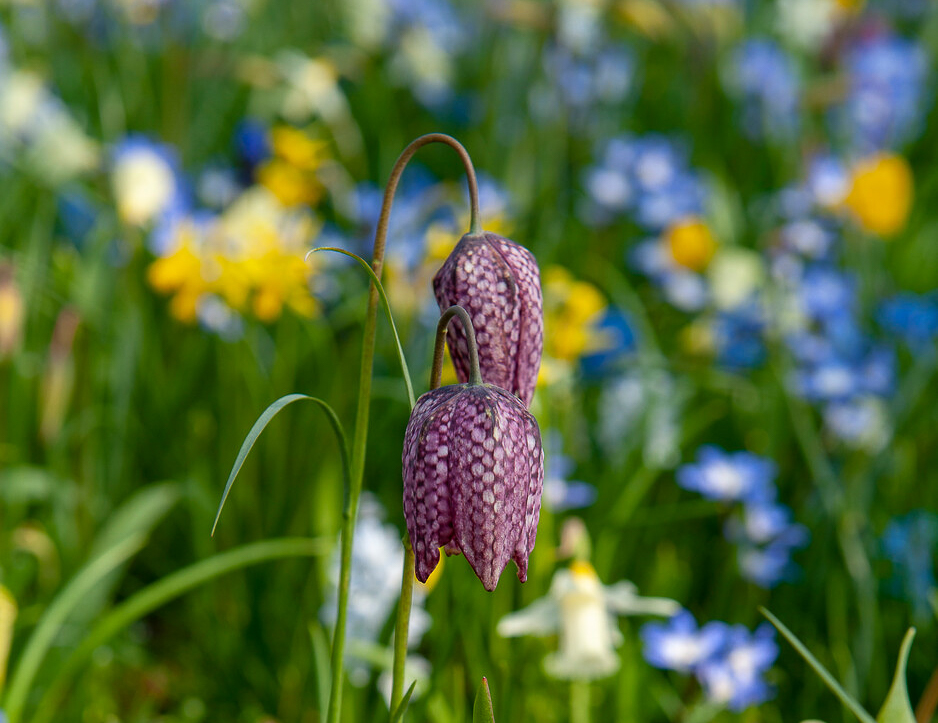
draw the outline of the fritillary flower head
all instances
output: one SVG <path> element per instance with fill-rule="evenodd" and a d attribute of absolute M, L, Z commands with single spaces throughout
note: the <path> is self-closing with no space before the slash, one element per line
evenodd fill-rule
<path fill-rule="evenodd" d="M 418 398 L 406 429 L 403 450 L 403 504 L 411 545 L 415 554 L 417 579 L 425 583 L 439 562 L 441 546 L 449 554 L 462 553 L 488 591 L 494 590 L 501 574 L 510 559 L 516 562 L 519 580 L 526 581 L 528 558 L 534 547 L 543 486 L 543 451 L 537 422 L 515 395 L 495 385 L 481 383 L 477 354 L 471 353 L 470 382 L 437 388 Z M 475 350 L 475 338 L 466 322 L 470 352 Z M 440 323 L 443 329 L 450 318 L 445 314 Z"/>
<path fill-rule="evenodd" d="M 453 305 L 463 306 L 470 314 L 478 342 L 480 367 L 483 381 L 514 393 L 529 407 L 534 394 L 543 348 L 543 307 L 539 268 L 532 253 L 514 242 L 490 232 L 464 235 L 434 278 L 433 287 L 441 312 Z M 469 378 L 469 356 L 466 335 L 455 321 L 450 324 L 447 342 L 459 379 L 464 382 Z"/>

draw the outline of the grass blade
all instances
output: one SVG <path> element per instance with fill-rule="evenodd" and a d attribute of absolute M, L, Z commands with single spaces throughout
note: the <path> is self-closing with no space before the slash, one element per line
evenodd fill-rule
<path fill-rule="evenodd" d="M 366 270 L 377 289 L 391 327 L 398 352 L 405 384 L 407 389 L 408 398 L 411 409 L 415 404 L 415 397 L 412 383 L 403 349 L 385 290 L 370 264 L 363 258 L 351 252 L 335 247 L 316 247 L 310 253 L 321 251 L 331 251 L 343 254 L 357 260 L 362 267 Z"/>
<path fill-rule="evenodd" d="M 71 611 L 108 575 L 142 548 L 146 539 L 144 535 L 135 535 L 124 540 L 108 550 L 82 568 L 53 601 L 43 615 L 24 648 L 11 679 L 3 707 L 10 723 L 18 723 L 30 689 L 44 657 Z"/>
<path fill-rule="evenodd" d="M 760 607 L 759 611 L 770 621 L 814 670 L 826 685 L 855 716 L 863 723 L 876 723 L 873 717 L 851 696 L 847 693 L 831 674 L 811 653 L 795 635 L 777 618 L 765 608 Z"/>
<path fill-rule="evenodd" d="M 404 695 L 400 703 L 394 711 L 390 719 L 390 723 L 399 723 L 403 720 L 403 716 L 408 706 L 416 685 L 416 679 L 411 685 Z"/>
<path fill-rule="evenodd" d="M 473 709 L 473 723 L 495 723 L 493 707 L 490 691 L 488 686 L 487 679 L 483 677 L 476 694 Z"/>
<path fill-rule="evenodd" d="M 345 488 L 349 490 L 349 461 L 346 435 L 339 419 L 332 407 L 321 399 L 302 394 L 288 394 L 275 401 L 264 411 L 254 424 L 243 442 L 227 481 L 218 509 L 211 533 L 213 537 L 223 508 L 231 488 L 241 469 L 244 462 L 256 441 L 267 425 L 281 410 L 290 404 L 299 401 L 310 401 L 316 403 L 326 414 L 334 430 L 339 442 Z"/>
<path fill-rule="evenodd" d="M 877 723 L 916 723 L 916 717 L 912 709 L 907 688 L 906 670 L 909 653 L 916 631 L 914 627 L 908 630 L 902 642 L 893 681 L 885 701 L 877 716 Z"/>
<path fill-rule="evenodd" d="M 280 538 L 248 544 L 194 563 L 153 583 L 135 594 L 106 614 L 66 659 L 46 692 L 32 723 L 50 720 L 70 677 L 83 666 L 92 653 L 116 634 L 138 620 L 189 591 L 218 577 L 246 567 L 277 559 L 315 556 L 325 554 L 331 545 L 327 540 L 300 538 Z"/>

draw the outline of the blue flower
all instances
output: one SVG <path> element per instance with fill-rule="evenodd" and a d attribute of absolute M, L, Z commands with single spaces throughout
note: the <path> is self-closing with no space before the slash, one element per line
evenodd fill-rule
<path fill-rule="evenodd" d="M 774 497 L 774 487 L 772 483 L 777 471 L 775 465 L 772 461 L 748 452 L 728 453 L 716 446 L 706 445 L 699 450 L 696 463 L 686 464 L 679 468 L 676 473 L 677 482 L 683 488 L 698 492 L 708 498 L 725 502 L 767 499 Z"/>
<path fill-rule="evenodd" d="M 548 76 L 556 87 L 564 104 L 574 110 L 587 111 L 600 102 L 610 104 L 621 102 L 634 84 L 635 64 L 631 53 L 620 47 L 609 47 L 597 52 L 584 56 L 571 51 L 563 46 L 548 47 L 545 52 L 544 65 Z"/>
<path fill-rule="evenodd" d="M 270 157 L 271 151 L 269 136 L 267 127 L 259 121 L 250 118 L 240 121 L 234 131 L 234 145 L 237 156 L 251 169 L 262 163 Z"/>
<path fill-rule="evenodd" d="M 624 212 L 634 212 L 637 223 L 651 230 L 660 231 L 675 221 L 702 213 L 707 194 L 704 184 L 688 165 L 686 155 L 673 140 L 656 133 L 636 138 L 621 136 L 608 140 L 602 152 L 600 162 L 586 170 L 585 184 L 592 204 L 591 219 L 604 223 Z"/>
<path fill-rule="evenodd" d="M 743 625 L 730 626 L 720 621 L 710 622 L 699 628 L 691 614 L 685 610 L 675 616 L 667 624 L 647 623 L 640 631 L 645 659 L 654 667 L 695 674 L 710 701 L 724 705 L 737 712 L 770 699 L 774 691 L 762 678 L 779 655 L 773 628 L 764 623 L 751 633 Z"/>
<path fill-rule="evenodd" d="M 938 515 L 928 510 L 916 510 L 891 521 L 883 532 L 881 544 L 884 555 L 893 563 L 893 575 L 890 585 L 893 593 L 912 602 L 916 618 L 926 618 L 930 613 L 930 600 L 936 589 L 935 568 L 935 551 L 938 547 Z"/>
<path fill-rule="evenodd" d="M 856 282 L 851 276 L 831 266 L 820 264 L 808 266 L 805 271 L 799 287 L 799 300 L 803 311 L 810 319 L 818 321 L 826 321 L 853 313 L 856 303 Z"/>
<path fill-rule="evenodd" d="M 773 41 L 761 39 L 750 39 L 733 52 L 729 80 L 733 90 L 742 96 L 744 104 L 743 127 L 750 136 L 758 137 L 764 132 L 774 136 L 791 136 L 797 129 L 799 121 L 801 84 L 792 57 Z"/>
<path fill-rule="evenodd" d="M 839 157 L 827 154 L 820 154 L 812 157 L 809 162 L 808 167 L 807 187 L 815 204 L 823 208 L 831 208 L 841 204 L 849 191 L 851 180 L 845 164 Z"/>
<path fill-rule="evenodd" d="M 835 241 L 835 236 L 826 224 L 816 219 L 806 218 L 802 218 L 789 222 L 780 229 L 779 236 L 785 251 L 808 258 L 819 260 L 827 258 Z"/>
<path fill-rule="evenodd" d="M 877 320 L 884 329 L 899 337 L 912 349 L 921 350 L 925 347 L 933 344 L 938 332 L 938 302 L 933 295 L 921 295 L 905 292 L 896 295 L 882 302 L 877 312 Z"/>
<path fill-rule="evenodd" d="M 859 151 L 867 152 L 893 146 L 906 140 L 918 131 L 922 124 L 925 110 L 925 93 L 929 62 L 925 49 L 913 41 L 891 34 L 886 33 L 862 39 L 846 55 L 846 68 L 849 79 L 849 91 L 842 110 L 848 138 Z"/>
<path fill-rule="evenodd" d="M 715 657 L 726 644 L 729 628 L 724 622 L 710 622 L 699 628 L 693 616 L 689 611 L 683 610 L 665 623 L 650 622 L 642 627 L 640 633 L 643 643 L 643 655 L 648 663 L 658 668 L 686 673 L 694 671 L 701 665 Z"/>
<path fill-rule="evenodd" d="M 618 308 L 608 307 L 597 321 L 591 325 L 590 332 L 591 339 L 586 352 L 579 360 L 585 374 L 595 376 L 606 374 L 613 369 L 636 348 L 636 337 L 628 316 Z"/>
<path fill-rule="evenodd" d="M 715 318 L 712 325 L 713 339 L 717 354 L 717 362 L 723 366 L 733 369 L 753 368 L 761 364 L 767 355 L 763 337 L 765 321 L 759 305 L 752 303 L 748 303 L 730 311 L 722 311 Z"/>
<path fill-rule="evenodd" d="M 726 634 L 724 647 L 720 655 L 702 663 L 697 673 L 710 701 L 726 704 L 732 711 L 739 712 L 750 706 L 759 704 L 771 698 L 774 690 L 763 679 L 764 674 L 776 660 L 779 651 L 774 631 L 768 624 L 761 624 L 752 634 L 743 626 L 733 626 Z"/>

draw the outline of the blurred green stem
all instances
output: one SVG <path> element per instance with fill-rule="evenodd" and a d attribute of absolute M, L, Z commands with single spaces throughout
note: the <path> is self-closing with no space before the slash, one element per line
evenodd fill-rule
<path fill-rule="evenodd" d="M 581 680 L 575 680 L 571 682 L 570 693 L 570 719 L 571 723 L 589 723 L 590 719 L 590 682 Z"/>
<path fill-rule="evenodd" d="M 379 298 L 377 286 L 372 282 L 370 286 L 362 350 L 356 420 L 351 449 L 351 473 L 341 538 L 341 557 L 336 624 L 332 652 L 332 682 L 327 721 L 331 723 L 339 723 L 343 681 L 344 651 L 354 532 L 362 486 L 367 439 L 376 330 L 377 312 Z M 398 157 L 385 189 L 381 211 L 376 231 L 372 268 L 379 280 L 383 267 L 391 207 L 397 187 L 406 165 L 420 148 L 431 143 L 443 143 L 454 149 L 462 161 L 468 182 L 471 212 L 470 232 L 481 231 L 477 181 L 471 159 L 463 146 L 453 138 L 444 134 L 435 133 L 422 136 L 411 142 Z M 391 705 L 392 712 L 401 698 L 402 680 L 395 674 Z M 413 571 L 413 552 L 405 552 L 405 578 L 408 561 Z M 403 645 L 406 652 L 406 627 L 403 641 L 398 640 L 395 645 Z M 409 623 L 409 603 L 407 617 Z"/>

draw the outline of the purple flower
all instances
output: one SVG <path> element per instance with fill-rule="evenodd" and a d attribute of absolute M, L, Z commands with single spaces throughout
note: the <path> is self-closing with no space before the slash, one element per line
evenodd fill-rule
<path fill-rule="evenodd" d="M 416 576 L 425 582 L 439 562 L 439 548 L 444 545 L 448 554 L 463 553 L 485 588 L 492 592 L 510 558 L 517 564 L 519 580 L 526 581 L 528 558 L 534 547 L 544 478 L 542 443 L 537 422 L 514 395 L 491 384 L 462 384 L 443 387 L 426 393 L 417 400 L 406 429 L 403 451 L 404 511 L 412 547 L 416 556 Z"/>
<path fill-rule="evenodd" d="M 529 406 L 534 394 L 543 348 L 543 317 L 539 270 L 534 256 L 525 248 L 493 233 L 485 232 L 478 235 L 464 235 L 433 280 L 434 290 L 441 312 L 453 305 L 462 306 L 469 313 L 476 333 L 481 373 L 484 381 L 510 391 Z M 467 341 L 461 325 L 455 319 L 448 328 L 447 342 L 459 379 L 464 382 L 469 379 L 469 359 Z"/>

